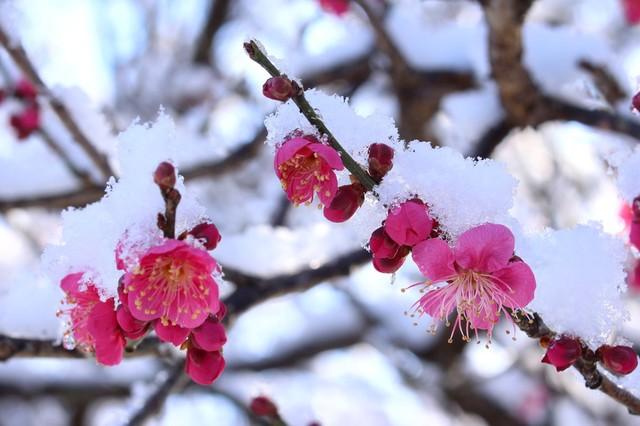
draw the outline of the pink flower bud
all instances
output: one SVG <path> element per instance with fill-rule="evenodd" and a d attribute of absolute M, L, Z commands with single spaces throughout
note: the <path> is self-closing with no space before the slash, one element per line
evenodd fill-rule
<path fill-rule="evenodd" d="M 187 351 L 187 356 L 186 360 L 185 371 L 193 381 L 201 385 L 205 386 L 209 385 L 219 377 L 225 367 L 225 361 L 220 351 L 209 352 L 192 346 Z"/>
<path fill-rule="evenodd" d="M 176 179 L 175 168 L 171 163 L 167 162 L 163 162 L 159 164 L 154 173 L 154 182 L 162 188 L 173 188 L 176 183 Z"/>
<path fill-rule="evenodd" d="M 605 368 L 615 374 L 622 375 L 627 375 L 634 371 L 638 364 L 638 357 L 635 351 L 630 347 L 618 345 L 619 346 L 612 346 L 604 345 L 598 349 L 597 353 L 601 361 Z"/>
<path fill-rule="evenodd" d="M 368 161 L 368 167 L 369 173 L 374 180 L 379 183 L 389 170 L 393 167 L 394 149 L 385 144 L 380 143 L 376 143 L 369 146 L 368 152 L 369 156 Z"/>
<path fill-rule="evenodd" d="M 329 13 L 336 14 L 334 15 L 340 16 L 346 13 L 349 9 L 349 0 L 319 0 L 320 5 L 322 9 Z"/>
<path fill-rule="evenodd" d="M 632 98 L 632 109 L 636 111 L 636 112 L 640 112 L 640 92 L 637 92 Z"/>
<path fill-rule="evenodd" d="M 295 90 L 291 81 L 285 76 L 270 77 L 263 85 L 263 95 L 267 98 L 284 102 L 291 98 L 291 97 L 295 95 Z"/>
<path fill-rule="evenodd" d="M 640 292 L 640 261 L 633 261 L 636 262 L 632 266 L 630 270 L 627 271 L 627 275 L 626 280 L 628 286 L 630 290 L 637 293 Z"/>
<path fill-rule="evenodd" d="M 212 223 L 201 223 L 188 232 L 192 236 L 202 242 L 206 250 L 212 250 L 216 248 L 218 243 L 221 241 L 221 236 L 216 226 Z"/>
<path fill-rule="evenodd" d="M 279 416 L 278 409 L 276 405 L 268 398 L 264 396 L 260 396 L 253 398 L 250 404 L 250 408 L 251 412 L 257 416 L 261 416 L 270 417 L 274 418 Z"/>
<path fill-rule="evenodd" d="M 405 202 L 391 209 L 384 226 L 386 232 L 390 238 L 400 245 L 413 246 L 429 237 L 433 226 L 433 222 L 429 215 L 426 207 L 423 202 L 417 199 L 413 199 Z"/>
<path fill-rule="evenodd" d="M 40 124 L 40 114 L 37 105 L 31 105 L 23 110 L 21 113 L 12 115 L 10 118 L 10 124 L 14 129 L 19 140 L 26 139 L 34 131 L 38 129 Z"/>
<path fill-rule="evenodd" d="M 640 22 L 640 1 L 636 0 L 623 0 L 623 5 L 625 17 L 629 24 L 636 24 Z"/>
<path fill-rule="evenodd" d="M 37 96 L 37 91 L 34 85 L 29 81 L 25 79 L 20 79 L 16 84 L 14 89 L 14 93 L 15 97 L 22 99 L 34 101 Z"/>
<path fill-rule="evenodd" d="M 326 219 L 332 222 L 338 223 L 343 222 L 351 218 L 364 201 L 364 195 L 365 189 L 360 183 L 353 183 L 355 184 L 346 185 L 339 187 L 334 198 L 328 206 L 325 206 L 323 213 Z"/>
<path fill-rule="evenodd" d="M 553 365 L 557 371 L 562 371 L 568 368 L 581 356 L 582 350 L 580 343 L 577 339 L 565 336 L 563 336 L 551 342 L 544 357 L 541 362 Z"/>

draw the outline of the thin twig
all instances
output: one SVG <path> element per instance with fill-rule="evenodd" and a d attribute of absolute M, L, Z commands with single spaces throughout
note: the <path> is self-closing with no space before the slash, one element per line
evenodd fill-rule
<path fill-rule="evenodd" d="M 9 36 L 0 25 L 0 44 L 4 47 L 18 67 L 27 78 L 38 87 L 38 92 L 47 97 L 54 112 L 69 132 L 73 138 L 100 170 L 106 178 L 114 175 L 105 156 L 100 153 L 78 125 L 73 116 L 64 103 L 59 100 L 49 91 L 22 47 L 18 45 L 14 45 Z"/>
<path fill-rule="evenodd" d="M 368 191 L 372 191 L 376 183 L 369 175 L 350 155 L 341 145 L 319 117 L 314 109 L 308 102 L 304 95 L 304 91 L 301 88 L 296 95 L 292 97 L 300 111 L 307 119 L 321 134 L 326 136 L 330 145 L 340 153 L 344 165 L 360 182 Z M 254 40 L 244 43 L 244 48 L 251 59 L 263 67 L 270 75 L 274 77 L 283 75 L 278 69 L 269 59 Z"/>
<path fill-rule="evenodd" d="M 164 403 L 172 391 L 176 386 L 178 382 L 184 375 L 183 371 L 185 364 L 185 360 L 182 359 L 168 369 L 166 378 L 154 391 L 145 401 L 143 405 L 136 411 L 125 425 L 128 426 L 133 426 L 142 425 L 144 421 L 161 410 Z"/>

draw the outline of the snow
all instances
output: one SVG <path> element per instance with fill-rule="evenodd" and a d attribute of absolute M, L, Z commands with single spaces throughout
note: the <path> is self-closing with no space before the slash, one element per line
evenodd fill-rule
<path fill-rule="evenodd" d="M 630 153 L 626 150 L 617 153 L 612 155 L 609 160 L 615 167 L 617 164 L 617 181 L 620 192 L 623 197 L 628 203 L 632 202 L 634 198 L 640 195 L 640 146 L 636 146 L 634 150 Z"/>
<path fill-rule="evenodd" d="M 164 211 L 164 202 L 152 178 L 154 170 L 161 161 L 175 160 L 181 148 L 173 122 L 169 117 L 161 113 L 153 125 L 134 124 L 118 138 L 117 154 L 121 175 L 118 181 L 112 178 L 102 200 L 81 209 L 68 209 L 62 213 L 63 225 L 62 241 L 47 248 L 43 256 L 44 264 L 53 280 L 57 282 L 68 273 L 83 271 L 87 280 L 92 280 L 105 296 L 112 296 L 116 294 L 117 285 L 121 272 L 115 268 L 115 248 L 119 243 L 123 244 L 124 258 L 130 249 L 143 250 L 158 241 L 162 235 L 156 226 L 157 213 Z M 204 209 L 185 188 L 180 178 L 176 187 L 182 195 L 176 218 L 176 229 L 178 233 L 195 225 L 204 218 Z"/>
<path fill-rule="evenodd" d="M 596 227 L 581 225 L 574 228 L 547 232 L 528 237 L 525 241 L 519 241 L 518 253 L 531 267 L 535 275 L 537 285 L 534 299 L 528 307 L 539 313 L 549 327 L 557 332 L 581 337 L 594 349 L 614 338 L 621 327 L 623 322 L 628 319 L 628 313 L 623 302 L 622 294 L 626 289 L 624 266 L 627 254 L 623 242 L 619 239 L 603 233 Z"/>

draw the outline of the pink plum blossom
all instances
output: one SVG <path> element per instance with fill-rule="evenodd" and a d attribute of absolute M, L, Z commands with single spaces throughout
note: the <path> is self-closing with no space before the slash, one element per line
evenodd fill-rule
<path fill-rule="evenodd" d="M 426 282 L 415 285 L 423 285 L 426 292 L 416 303 L 415 307 L 420 314 L 426 313 L 436 319 L 447 321 L 448 316 L 455 310 L 457 314 L 450 340 L 458 329 L 465 341 L 469 340 L 470 329 L 474 330 L 477 338 L 477 330 L 488 330 L 490 339 L 493 328 L 501 313 L 505 313 L 509 319 L 509 309 L 524 308 L 533 298 L 536 285 L 534 276 L 528 265 L 521 261 L 512 261 L 515 244 L 513 234 L 506 226 L 494 224 L 483 224 L 467 231 L 460 235 L 454 249 L 441 239 L 429 239 L 418 244 L 413 249 L 412 256 L 419 269 L 427 278 Z"/>
<path fill-rule="evenodd" d="M 319 0 L 320 5 L 323 9 L 329 13 L 336 14 L 334 15 L 340 16 L 346 13 L 349 9 L 349 0 Z"/>
<path fill-rule="evenodd" d="M 104 365 L 110 366 L 119 364 L 122 360 L 126 341 L 124 334 L 119 326 L 116 314 L 114 298 L 109 298 L 107 301 L 98 303 L 94 306 L 89 316 L 87 324 L 87 328 L 94 340 L 94 345 L 96 360 L 100 363 Z"/>
<path fill-rule="evenodd" d="M 148 250 L 141 259 L 138 266 L 124 275 L 125 290 L 128 294 L 128 306 L 133 316 L 141 321 L 161 320 L 164 325 L 176 325 L 186 328 L 194 328 L 202 324 L 209 315 L 217 312 L 220 305 L 217 285 L 211 274 L 218 269 L 216 261 L 204 250 L 192 246 L 183 241 L 170 239 Z"/>
<path fill-rule="evenodd" d="M 340 157 L 336 150 L 329 146 L 321 143 L 313 135 L 288 139 L 277 149 L 274 162 L 274 169 L 290 201 L 297 205 L 304 203 L 311 203 L 316 192 L 322 204 L 326 206 L 330 204 L 336 194 L 338 187 L 335 170 L 342 170 L 344 166 Z"/>
<path fill-rule="evenodd" d="M 433 227 L 433 222 L 423 202 L 417 199 L 406 201 L 399 205 L 391 209 L 384 225 L 384 228 L 388 236 L 400 245 L 413 246 L 429 237 Z"/>
<path fill-rule="evenodd" d="M 65 345 L 70 349 L 76 346 L 85 351 L 92 351 L 94 343 L 93 338 L 89 332 L 88 327 L 88 319 L 95 305 L 101 302 L 99 294 L 94 284 L 90 282 L 85 284 L 82 283 L 82 278 L 85 273 L 79 272 L 66 275 L 60 282 L 60 286 L 66 295 L 64 302 L 68 307 L 62 312 L 68 314 L 70 321 L 70 330 L 67 331 L 67 336 L 73 339 L 65 339 L 65 342 L 73 341 L 73 344 Z"/>

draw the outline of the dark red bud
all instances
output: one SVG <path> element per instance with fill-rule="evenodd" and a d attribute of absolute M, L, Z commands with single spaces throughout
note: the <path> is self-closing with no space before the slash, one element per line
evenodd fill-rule
<path fill-rule="evenodd" d="M 395 257 L 401 247 L 390 238 L 384 229 L 384 227 L 380 227 L 373 232 L 370 238 L 369 245 L 371 253 L 374 258 L 391 258 Z"/>
<path fill-rule="evenodd" d="M 599 356 L 604 367 L 614 374 L 623 375 L 629 374 L 634 371 L 638 364 L 638 357 L 635 351 L 630 347 L 618 345 L 619 346 L 612 346 L 604 345 L 598 349 L 597 353 Z"/>
<path fill-rule="evenodd" d="M 551 342 L 550 342 L 546 353 L 542 361 L 543 362 L 554 366 L 557 371 L 562 371 L 570 367 L 582 354 L 582 350 L 580 342 L 576 339 L 567 336 L 563 336 Z"/>
<path fill-rule="evenodd" d="M 291 98 L 291 97 L 295 95 L 295 90 L 293 84 L 286 76 L 270 77 L 263 85 L 263 95 L 267 98 L 284 102 Z"/>
<path fill-rule="evenodd" d="M 334 15 L 340 16 L 346 13 L 349 9 L 349 0 L 319 0 L 320 5 L 322 9 L 329 13 L 336 14 Z"/>
<path fill-rule="evenodd" d="M 15 114 L 10 117 L 10 124 L 14 129 L 18 138 L 22 140 L 27 138 L 31 133 L 39 128 L 40 122 L 40 114 L 37 105 L 33 105 L 28 107 L 19 114 Z"/>
<path fill-rule="evenodd" d="M 37 91 L 34 85 L 29 81 L 25 79 L 21 79 L 21 80 L 17 82 L 14 89 L 14 93 L 15 97 L 26 100 L 34 100 L 37 96 Z"/>
<path fill-rule="evenodd" d="M 375 143 L 369 146 L 368 153 L 369 154 L 368 163 L 369 173 L 376 182 L 380 182 L 389 170 L 393 167 L 394 149 L 385 144 L 379 143 Z"/>
<path fill-rule="evenodd" d="M 640 92 L 639 92 L 635 94 L 632 99 L 632 109 L 636 111 L 636 112 L 640 112 Z"/>
<path fill-rule="evenodd" d="M 338 223 L 343 222 L 351 218 L 358 208 L 363 204 L 365 188 L 360 183 L 354 183 L 349 185 L 345 185 L 338 188 L 335 196 L 329 205 L 324 208 L 323 213 L 326 219 L 332 222 Z"/>
<path fill-rule="evenodd" d="M 217 228 L 214 224 L 210 223 L 200 223 L 187 233 L 191 235 L 202 242 L 207 250 L 211 250 L 215 249 L 217 245 L 221 240 L 221 236 Z"/>
<path fill-rule="evenodd" d="M 409 246 L 402 246 L 398 251 L 394 257 L 388 258 L 378 258 L 374 257 L 372 261 L 374 268 L 378 271 L 384 273 L 393 273 L 397 271 L 403 264 L 406 258 L 410 251 Z"/>
<path fill-rule="evenodd" d="M 250 404 L 250 408 L 251 412 L 257 416 L 262 416 L 275 418 L 279 417 L 278 410 L 277 406 L 268 398 L 264 396 L 258 396 L 253 399 Z"/>
<path fill-rule="evenodd" d="M 154 182 L 162 188 L 173 188 L 176 183 L 176 175 L 174 166 L 168 162 L 163 162 L 159 164 L 154 173 Z"/>

